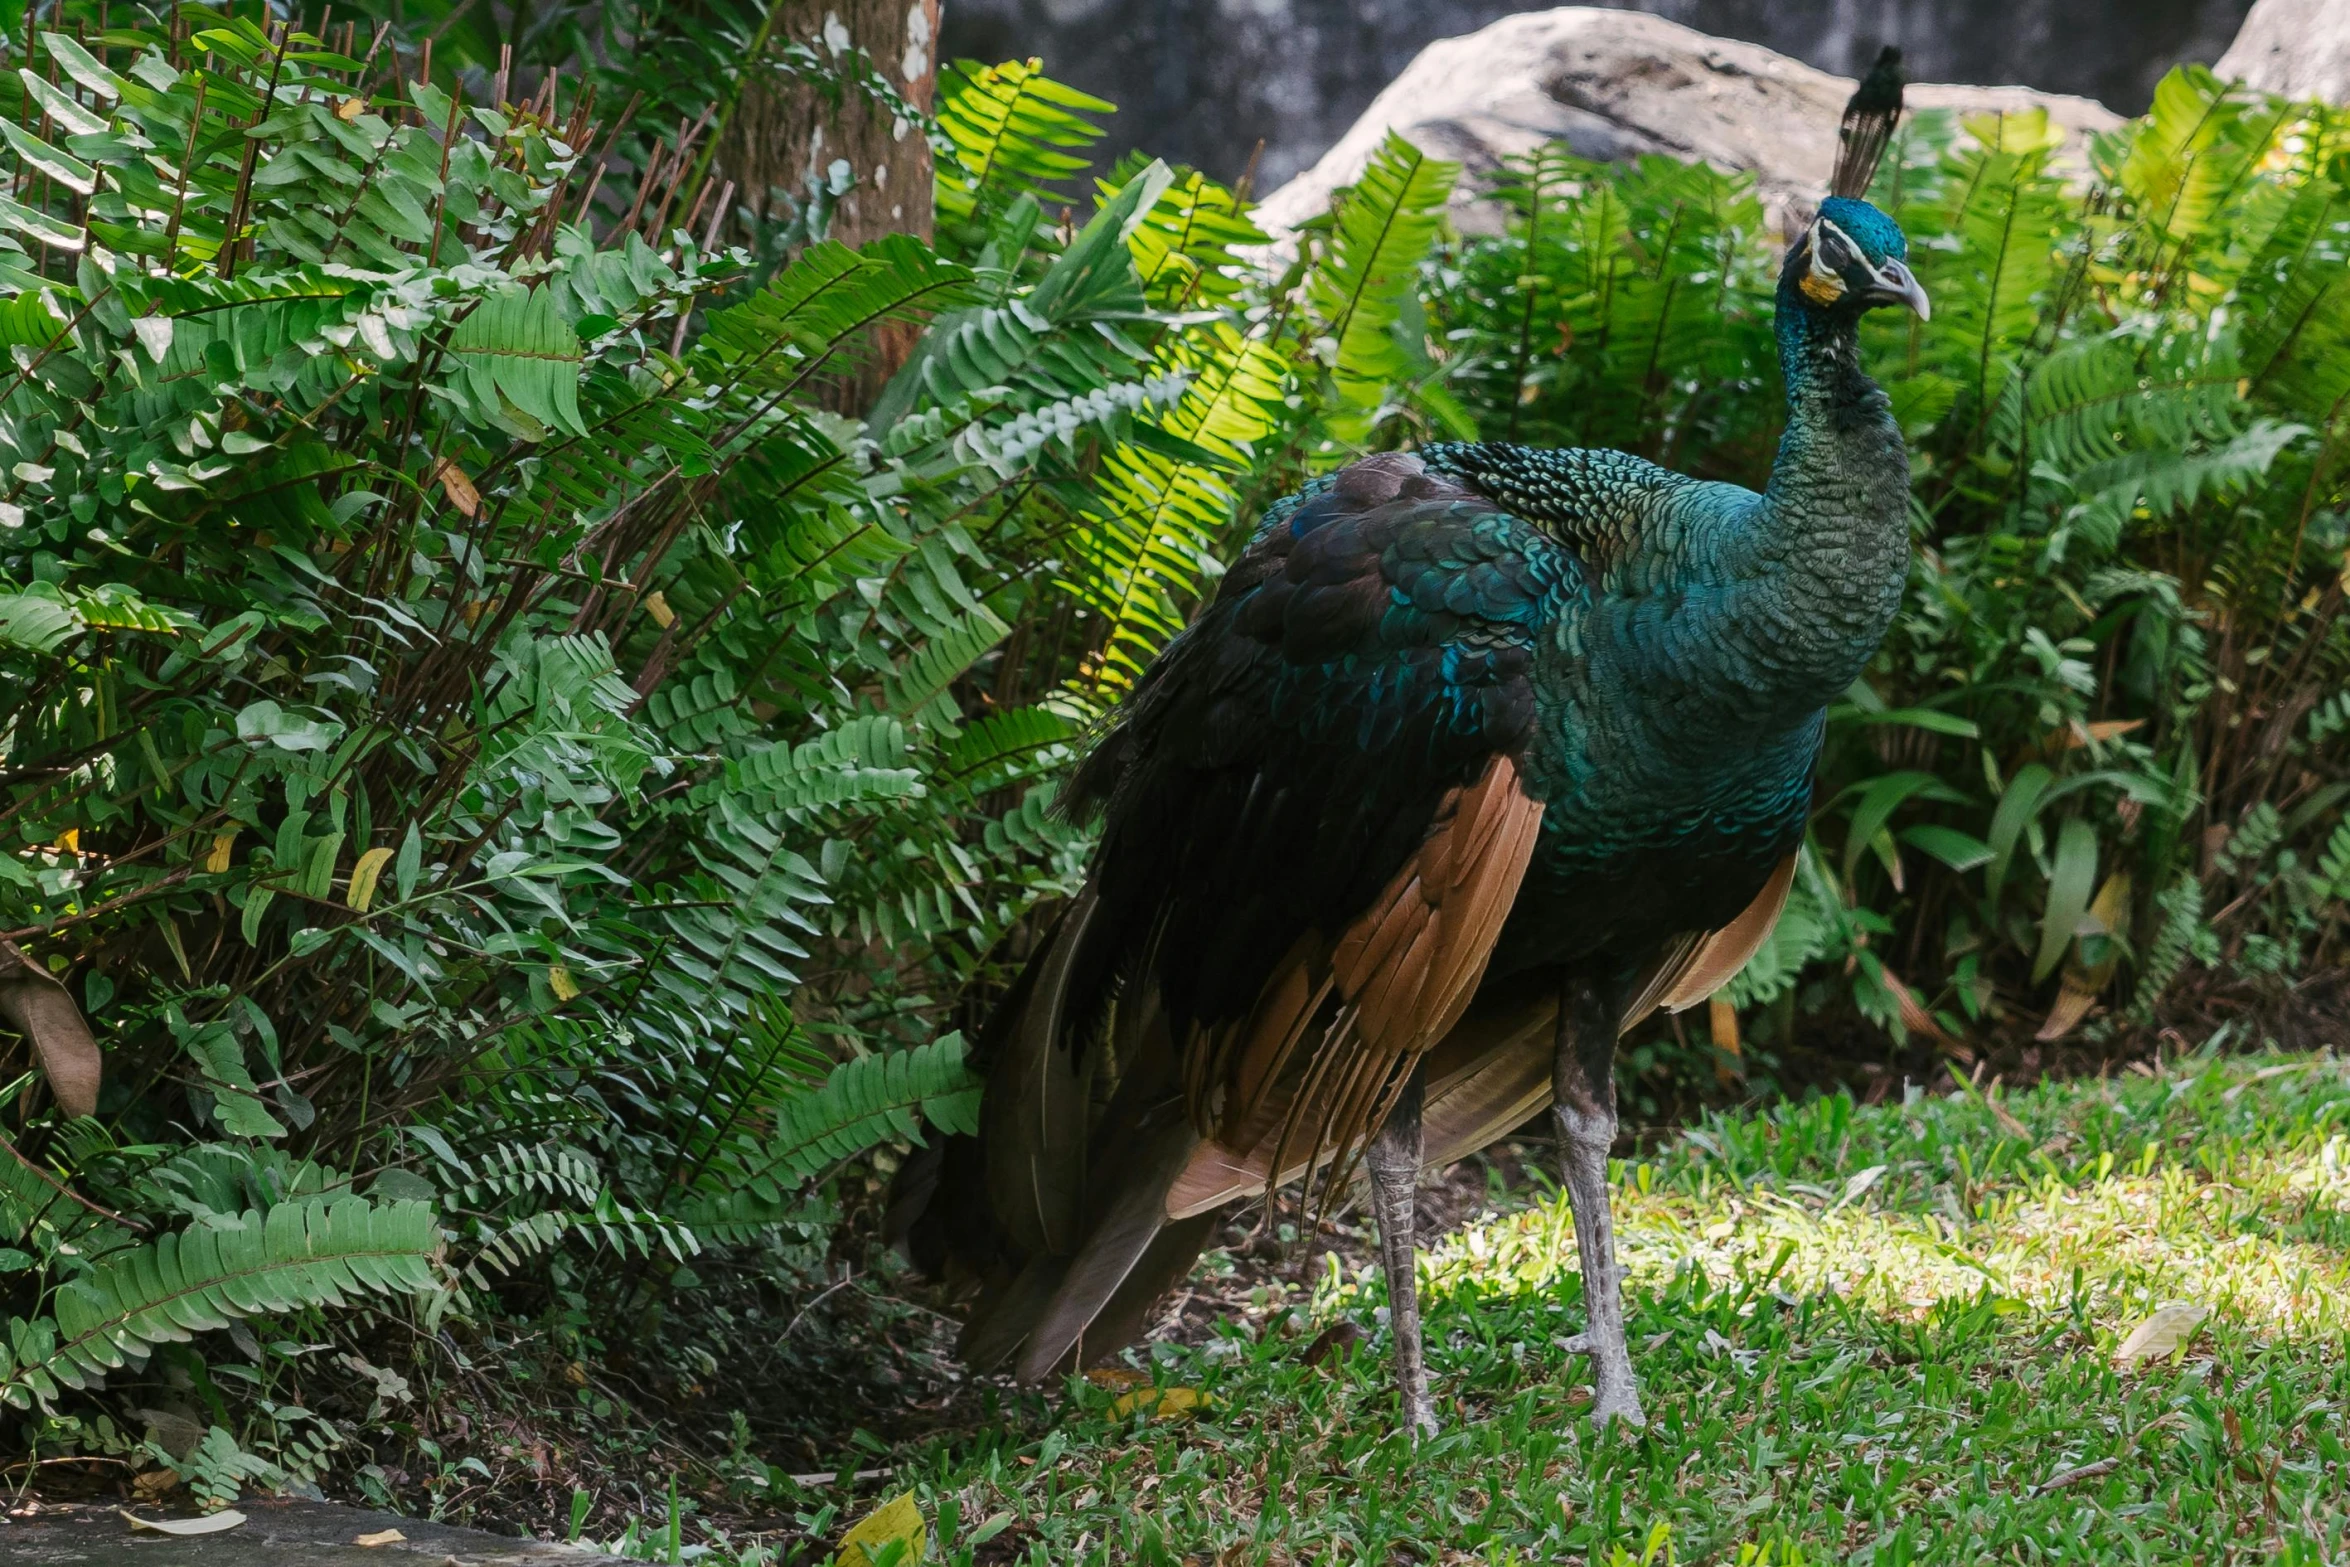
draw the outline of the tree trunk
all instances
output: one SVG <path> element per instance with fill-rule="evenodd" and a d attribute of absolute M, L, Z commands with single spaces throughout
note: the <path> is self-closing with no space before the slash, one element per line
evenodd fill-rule
<path fill-rule="evenodd" d="M 722 136 L 716 160 L 722 177 L 736 182 L 739 201 L 768 222 L 787 222 L 810 203 L 811 180 L 836 190 L 825 235 L 853 247 L 894 231 L 929 237 L 933 226 L 933 169 L 929 146 L 920 128 L 858 88 L 852 51 L 862 50 L 895 91 L 925 113 L 933 106 L 941 0 L 777 0 L 767 58 L 791 44 L 807 45 L 846 68 L 847 81 L 835 96 L 773 71 L 754 76 Z"/>

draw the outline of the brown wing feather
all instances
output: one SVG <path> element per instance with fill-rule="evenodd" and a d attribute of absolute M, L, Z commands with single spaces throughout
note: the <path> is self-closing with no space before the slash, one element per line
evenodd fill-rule
<path fill-rule="evenodd" d="M 1338 1007 L 1336 1022 L 1322 1033 L 1301 1070 L 1292 1065 L 1297 1045 L 1315 1031 L 1285 1022 L 1281 1062 L 1241 1059 L 1227 1086 L 1219 1136 L 1201 1147 L 1168 1192 L 1168 1215 L 1183 1218 L 1262 1185 L 1276 1165 L 1310 1170 L 1327 1160 L 1348 1161 L 1376 1127 L 1413 1062 L 1460 1018 L 1474 993 L 1530 861 L 1543 807 L 1523 792 L 1514 760 L 1496 756 L 1475 784 L 1447 795 L 1427 836 L 1380 896 L 1331 945 L 1326 982 L 1298 987 L 1283 973 L 1268 987 L 1311 996 L 1315 1017 Z M 1251 1029 L 1258 1038 L 1274 1039 L 1274 1029 Z"/>
<path fill-rule="evenodd" d="M 1797 856 L 1789 855 L 1777 868 L 1758 896 L 1729 924 L 1703 937 L 1676 980 L 1660 996 L 1660 1005 L 1669 1012 L 1681 1011 L 1705 1001 L 1740 971 L 1769 936 L 1785 906 L 1797 866 Z"/>
<path fill-rule="evenodd" d="M 1552 1091 L 1556 997 L 1546 982 L 1528 980 L 1479 997 L 1476 1004 L 1428 1055 L 1428 1093 L 1423 1114 L 1425 1158 L 1430 1168 L 1439 1168 L 1484 1148 L 1548 1105 Z M 1694 933 L 1671 944 L 1651 968 L 1619 1026 L 1626 1031 L 1658 1006 L 1678 1011 L 1709 997 L 1739 971 L 1765 940 L 1784 907 L 1797 863 L 1792 855 L 1779 866 L 1760 894 L 1729 924 L 1711 933 Z"/>

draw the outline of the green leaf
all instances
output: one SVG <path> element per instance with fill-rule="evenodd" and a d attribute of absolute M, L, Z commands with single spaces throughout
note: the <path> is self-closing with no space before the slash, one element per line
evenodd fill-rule
<path fill-rule="evenodd" d="M 583 353 L 578 337 L 557 306 L 552 289 L 510 287 L 488 295 L 460 322 L 449 340 L 449 352 L 477 406 L 493 413 L 503 400 L 545 426 L 579 437 L 587 433 L 576 401 Z"/>
<path fill-rule="evenodd" d="M 2046 767 L 2037 762 L 2024 765 L 2009 779 L 1996 807 L 1987 839 L 1992 855 L 1986 877 L 1986 896 L 1991 905 L 1996 906 L 2017 844 L 2040 807 L 2054 779 Z"/>
<path fill-rule="evenodd" d="M 1961 716 L 1932 708 L 1914 707 L 1869 710 L 1852 707 L 1840 707 L 1830 712 L 1833 719 L 1854 721 L 1866 725 L 1897 724 L 1962 738 L 1979 738 L 1980 730 L 1977 724 Z"/>
<path fill-rule="evenodd" d="M 248 741 L 266 740 L 281 750 L 298 752 L 329 749 L 343 732 L 343 724 L 331 715 L 314 710 L 289 710 L 266 698 L 247 705 L 237 713 L 235 723 L 239 738 Z"/>
<path fill-rule="evenodd" d="M 2095 829 L 2078 817 L 2067 819 L 2060 830 L 2032 976 L 2035 983 L 2045 978 L 2061 961 L 2087 909 L 2095 881 L 2099 846 Z"/>
<path fill-rule="evenodd" d="M 1921 792 L 1937 787 L 1938 781 L 1933 774 L 1919 771 L 1906 771 L 1878 777 L 1867 786 L 1854 810 L 1848 830 L 1842 870 L 1848 885 L 1862 856 L 1884 828 L 1891 815 L 1900 805 Z"/>
<path fill-rule="evenodd" d="M 1993 856 L 1991 848 L 1981 840 L 1959 830 L 1936 824 L 1920 824 L 1903 829 L 1899 838 L 1935 858 L 1955 871 L 1964 872 L 1989 862 Z"/>
<path fill-rule="evenodd" d="M 938 123 L 952 151 L 938 161 L 936 205 L 942 233 L 963 232 L 963 243 L 976 247 L 979 228 L 1024 195 L 1042 194 L 1088 166 L 1081 153 L 1103 134 L 1087 115 L 1111 113 L 1114 106 L 1043 76 L 1037 59 L 989 67 L 970 60 L 953 61 L 938 73 Z"/>
<path fill-rule="evenodd" d="M 1412 363 L 1394 333 L 1416 284 L 1419 266 L 1439 232 L 1458 166 L 1429 158 L 1392 130 L 1354 185 L 1339 194 L 1328 252 L 1309 277 L 1306 296 L 1323 332 L 1336 341 L 1334 371 L 1338 398 L 1355 416 L 1337 423 L 1343 439 L 1368 428 L 1368 417 L 1385 399 L 1390 384 L 1410 378 Z"/>
<path fill-rule="evenodd" d="M 400 901 L 405 902 L 412 897 L 419 879 L 422 863 L 422 838 L 417 823 L 411 822 L 403 839 L 394 864 L 395 885 Z"/>
<path fill-rule="evenodd" d="M 80 629 L 79 621 L 69 606 L 49 594 L 0 592 L 0 643 L 13 644 L 35 652 L 46 653 L 55 650 Z"/>
<path fill-rule="evenodd" d="M 910 716 L 944 693 L 952 682 L 1010 633 L 1011 627 L 982 604 L 926 644 L 893 675 L 884 698 L 891 712 Z"/>
<path fill-rule="evenodd" d="M 837 1066 L 820 1087 L 779 1107 L 776 1130 L 757 1161 L 736 1183 L 773 1201 L 824 1169 L 894 1136 L 920 1141 L 918 1113 L 946 1132 L 974 1132 L 982 1082 L 964 1063 L 967 1048 L 957 1032 L 911 1050 L 861 1057 Z"/>

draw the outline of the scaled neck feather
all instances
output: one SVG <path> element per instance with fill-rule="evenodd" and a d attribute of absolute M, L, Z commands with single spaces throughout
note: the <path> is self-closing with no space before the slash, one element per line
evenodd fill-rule
<path fill-rule="evenodd" d="M 1807 309 L 1789 278 L 1780 288 L 1776 327 L 1790 417 L 1755 517 L 1745 584 L 1726 629 L 1754 669 L 1757 691 L 1777 716 L 1792 718 L 1825 706 L 1857 677 L 1875 650 L 1898 607 L 1909 558 L 1907 455 L 1887 397 L 1860 366 L 1855 315 Z"/>

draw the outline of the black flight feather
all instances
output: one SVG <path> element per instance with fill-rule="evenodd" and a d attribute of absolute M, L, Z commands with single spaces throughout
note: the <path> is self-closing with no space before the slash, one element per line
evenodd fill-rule
<path fill-rule="evenodd" d="M 1841 125 L 1839 152 L 1830 183 L 1830 195 L 1861 199 L 1869 188 L 1879 162 L 1901 114 L 1904 82 L 1899 49 L 1887 45 L 1845 106 Z"/>

